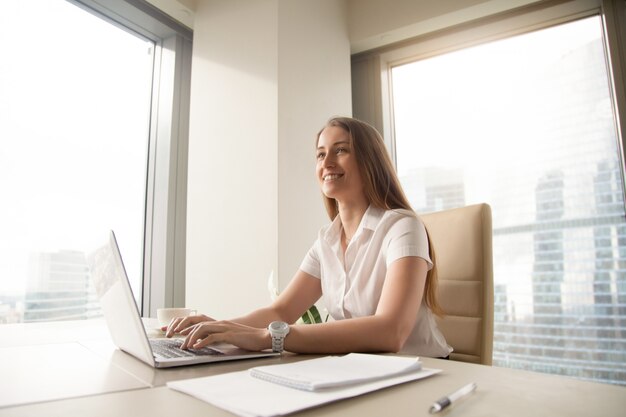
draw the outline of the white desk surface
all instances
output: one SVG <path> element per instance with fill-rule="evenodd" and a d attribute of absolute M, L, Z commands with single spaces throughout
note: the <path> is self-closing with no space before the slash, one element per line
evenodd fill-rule
<path fill-rule="evenodd" d="M 41 362 L 28 364 L 24 361 L 11 365 L 7 362 L 0 362 L 2 373 L 1 391 L 7 389 L 21 397 L 23 405 L 0 408 L 0 417 L 9 416 L 111 416 L 130 415 L 140 417 L 182 415 L 186 417 L 201 416 L 234 416 L 232 414 L 196 399 L 163 386 L 167 381 L 212 375 L 245 369 L 260 364 L 271 364 L 312 358 L 305 355 L 288 355 L 282 358 L 268 358 L 159 370 L 154 369 L 115 349 L 105 337 L 99 338 L 96 331 L 90 340 L 75 344 L 75 352 L 82 352 L 75 357 L 64 359 L 88 366 L 81 375 L 80 366 L 74 366 L 75 374 L 64 372 L 62 367 L 51 367 Z M 451 361 L 423 358 L 424 366 L 442 369 L 442 373 L 426 379 L 405 384 L 294 414 L 298 416 L 352 417 L 409 417 L 430 416 L 427 410 L 433 401 L 472 381 L 479 385 L 475 393 L 441 413 L 442 417 L 499 416 L 568 417 L 623 416 L 626 409 L 626 387 L 587 382 L 558 376 Z M 4 329 L 0 326 L 0 349 L 16 349 L 15 344 L 7 346 Z M 69 332 L 59 330 L 60 339 L 57 346 L 74 343 L 66 337 Z M 18 378 L 14 372 L 7 375 L 6 366 L 15 369 L 21 367 Z M 60 393 L 50 389 L 54 385 L 67 388 Z M 90 386 L 94 392 L 80 392 L 81 387 Z M 24 331 L 27 340 L 35 340 L 28 331 Z M 28 394 L 19 394 L 24 389 Z"/>

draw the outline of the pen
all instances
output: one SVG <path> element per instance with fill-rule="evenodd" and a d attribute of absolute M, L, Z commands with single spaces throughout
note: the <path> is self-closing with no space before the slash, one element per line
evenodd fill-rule
<path fill-rule="evenodd" d="M 446 396 L 441 398 L 434 403 L 429 410 L 431 414 L 437 413 L 441 411 L 451 405 L 451 404 L 475 391 L 477 387 L 477 383 L 471 383 L 462 387 L 456 391 Z"/>

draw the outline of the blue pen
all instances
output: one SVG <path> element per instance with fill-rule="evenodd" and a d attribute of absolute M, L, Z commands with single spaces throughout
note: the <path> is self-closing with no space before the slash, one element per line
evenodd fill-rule
<path fill-rule="evenodd" d="M 471 383 L 438 400 L 431 406 L 429 410 L 431 414 L 437 413 L 441 411 L 449 406 L 456 401 L 474 392 L 477 387 L 476 383 Z"/>

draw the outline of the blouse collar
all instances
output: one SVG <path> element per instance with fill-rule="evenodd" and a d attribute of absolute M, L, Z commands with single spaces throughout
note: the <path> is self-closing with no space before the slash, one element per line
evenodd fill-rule
<path fill-rule="evenodd" d="M 363 229 L 371 230 L 375 230 L 381 220 L 386 210 L 369 205 L 365 212 L 357 229 L 352 239 L 354 239 L 361 234 Z M 324 235 L 324 239 L 331 245 L 339 241 L 341 237 L 342 225 L 341 220 L 339 215 L 337 215 Z"/>

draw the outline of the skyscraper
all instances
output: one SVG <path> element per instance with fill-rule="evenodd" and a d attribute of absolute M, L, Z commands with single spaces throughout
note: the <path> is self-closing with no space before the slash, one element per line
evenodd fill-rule
<path fill-rule="evenodd" d="M 61 251 L 52 253 L 39 253 L 31 257 L 30 262 L 31 271 L 25 297 L 24 322 L 30 322 L 60 320 L 74 320 L 91 318 L 101 315 L 100 310 L 91 281 L 84 253 L 75 251 Z"/>

